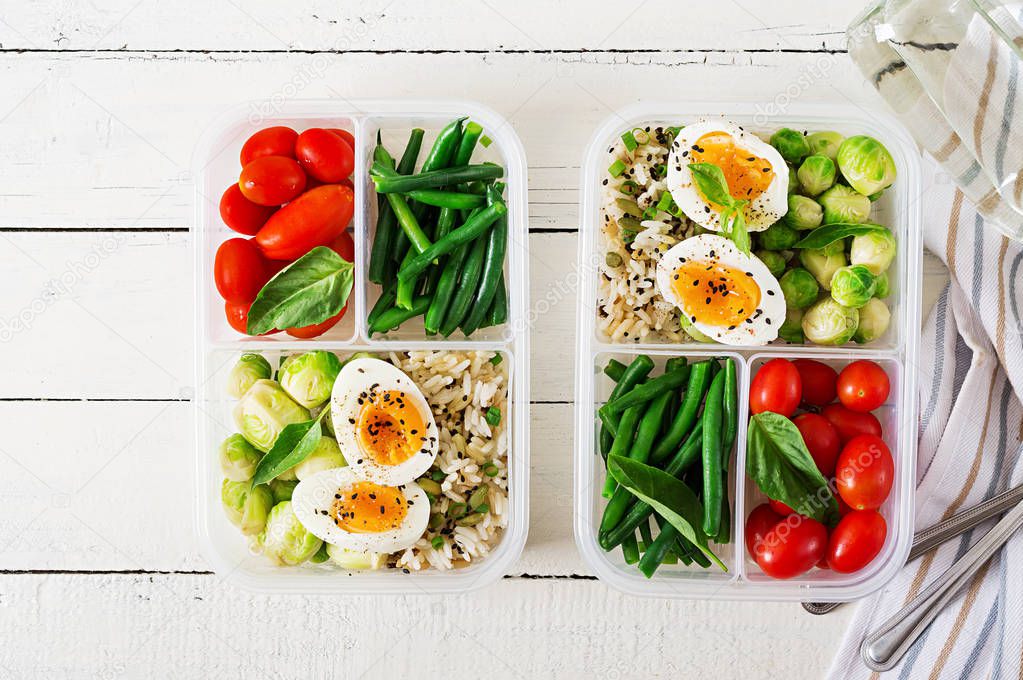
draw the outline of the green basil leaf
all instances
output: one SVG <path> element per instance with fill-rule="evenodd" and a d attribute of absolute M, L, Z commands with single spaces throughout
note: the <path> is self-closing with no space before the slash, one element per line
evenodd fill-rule
<path fill-rule="evenodd" d="M 727 208 L 733 205 L 735 201 L 729 191 L 727 181 L 721 168 L 711 163 L 692 163 L 688 165 L 694 183 L 701 194 L 709 201 Z"/>
<path fill-rule="evenodd" d="M 737 201 L 729 230 L 729 237 L 735 244 L 739 251 L 748 256 L 751 254 L 751 239 L 745 222 L 744 211 L 746 201 Z"/>
<path fill-rule="evenodd" d="M 270 451 L 257 464 L 252 481 L 252 485 L 267 483 L 295 465 L 302 462 L 316 447 L 322 435 L 321 418 L 330 408 L 325 408 L 315 420 L 289 424 L 282 429 Z"/>
<path fill-rule="evenodd" d="M 869 223 L 856 224 L 852 223 L 832 223 L 815 228 L 805 237 L 795 244 L 794 248 L 803 249 L 820 249 L 838 240 L 853 236 L 863 235 L 889 231 L 886 227 L 877 224 Z"/>
<path fill-rule="evenodd" d="M 262 288 L 249 310 L 247 332 L 252 335 L 259 335 L 274 330 L 306 326 L 323 322 L 339 313 L 347 302 L 354 283 L 354 266 L 328 247 L 320 246 L 314 248 L 279 273 Z"/>
<path fill-rule="evenodd" d="M 747 465 L 746 471 L 765 495 L 772 499 L 781 501 L 799 513 L 832 526 L 838 517 L 838 506 L 825 478 L 817 468 L 797 428 L 787 417 L 771 412 L 752 415 L 748 430 Z"/>
<path fill-rule="evenodd" d="M 724 571 L 729 570 L 707 546 L 707 537 L 702 528 L 703 509 L 699 499 L 683 482 L 661 470 L 624 456 L 612 455 L 607 460 L 609 473 L 624 487 L 639 499 L 650 506 Z"/>

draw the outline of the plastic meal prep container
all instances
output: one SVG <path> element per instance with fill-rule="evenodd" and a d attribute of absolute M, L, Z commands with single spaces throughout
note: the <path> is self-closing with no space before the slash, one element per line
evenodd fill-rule
<path fill-rule="evenodd" d="M 916 360 L 920 330 L 921 245 L 920 240 L 920 172 L 917 148 L 905 132 L 889 117 L 854 106 L 792 105 L 784 112 L 769 116 L 753 105 L 701 103 L 641 103 L 618 113 L 601 125 L 591 140 L 582 168 L 580 266 L 583 276 L 578 306 L 579 350 L 577 356 L 575 482 L 575 538 L 582 555 L 598 577 L 614 587 L 631 594 L 671 598 L 844 601 L 860 598 L 882 587 L 905 564 L 912 541 L 917 429 Z M 865 134 L 877 138 L 889 149 L 897 165 L 898 179 L 874 205 L 871 220 L 890 227 L 898 243 L 897 256 L 890 269 L 892 322 L 886 334 L 872 343 L 837 346 L 790 345 L 781 341 L 765 346 L 748 347 L 698 343 L 614 342 L 600 334 L 596 325 L 599 266 L 605 252 L 601 227 L 602 181 L 612 160 L 608 151 L 623 133 L 636 127 L 682 125 L 704 119 L 729 120 L 760 134 L 787 127 L 802 131 L 834 130 L 844 135 Z M 745 549 L 743 531 L 746 515 L 766 498 L 745 474 L 749 382 L 763 363 L 774 357 L 816 359 L 839 369 L 856 358 L 877 361 L 889 375 L 892 387 L 887 403 L 875 412 L 895 461 L 896 473 L 893 490 L 881 510 L 888 524 L 888 534 L 880 554 L 865 568 L 849 575 L 817 569 L 792 580 L 775 580 L 762 573 Z M 729 503 L 732 517 L 732 542 L 725 546 L 710 545 L 730 571 L 681 565 L 662 565 L 649 580 L 632 565 L 626 565 L 619 549 L 605 553 L 597 541 L 597 530 L 606 500 L 600 495 L 606 471 L 595 444 L 600 425 L 595 413 L 615 385 L 601 372 L 611 357 L 627 364 L 638 354 L 651 355 L 660 372 L 667 357 L 684 356 L 692 361 L 708 357 L 730 357 L 738 362 L 739 418 L 737 438 L 728 472 Z"/>
<path fill-rule="evenodd" d="M 263 592 L 318 593 L 458 593 L 481 587 L 503 576 L 522 552 L 528 527 L 529 345 L 524 322 L 528 305 L 527 250 L 528 237 L 526 160 L 524 150 L 511 125 L 495 112 L 476 103 L 463 101 L 384 101 L 312 100 L 289 101 L 267 114 L 264 103 L 244 104 L 224 114 L 206 130 L 195 151 L 196 215 L 194 238 L 197 322 L 195 382 L 197 529 L 203 552 L 219 574 L 247 588 Z M 225 517 L 220 500 L 221 473 L 217 453 L 221 440 L 236 430 L 231 413 L 235 400 L 225 392 L 226 377 L 241 352 L 258 350 L 275 366 L 282 355 L 315 349 L 334 351 L 342 357 L 357 351 L 482 350 L 500 352 L 508 372 L 507 455 L 508 477 L 508 523 L 493 551 L 467 567 L 448 571 L 429 569 L 405 575 L 400 568 L 350 573 L 337 567 L 307 563 L 297 567 L 276 567 L 266 557 L 249 552 L 247 538 Z M 447 339 L 427 338 L 420 319 L 407 322 L 398 333 L 370 339 L 364 318 L 378 295 L 377 286 L 365 279 L 376 216 L 376 197 L 368 171 L 378 131 L 391 154 L 400 154 L 412 127 L 426 130 L 421 161 L 440 128 L 461 115 L 480 123 L 493 143 L 487 148 L 479 147 L 474 158 L 498 162 L 504 166 L 509 229 L 505 276 L 509 299 L 508 323 L 476 333 L 471 340 L 456 334 Z M 343 128 L 352 132 L 356 141 L 355 190 L 355 212 L 349 230 L 355 241 L 355 283 L 343 321 L 317 339 L 300 340 L 283 333 L 257 338 L 242 336 L 228 326 L 212 274 L 215 252 L 222 241 L 239 236 L 221 222 L 218 205 L 221 194 L 238 176 L 240 146 L 258 129 L 283 124 L 301 131 L 313 127 Z"/>

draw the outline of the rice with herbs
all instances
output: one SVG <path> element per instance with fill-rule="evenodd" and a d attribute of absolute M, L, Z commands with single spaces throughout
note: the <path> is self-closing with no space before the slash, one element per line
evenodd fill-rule
<path fill-rule="evenodd" d="M 426 568 L 447 569 L 464 567 L 489 553 L 498 543 L 508 520 L 508 488 L 507 465 L 508 382 L 505 362 L 491 363 L 496 353 L 488 351 L 413 351 L 389 353 L 385 358 L 408 375 L 420 389 L 432 409 L 439 433 L 438 454 L 432 471 L 440 470 L 434 478 L 441 484 L 442 494 L 431 503 L 431 518 L 438 514 L 445 518 L 443 523 L 427 531 L 412 547 L 390 556 L 389 566 L 415 572 Z M 485 489 L 486 511 L 478 514 L 467 508 L 461 519 L 451 519 L 464 505 L 481 488 Z M 499 425 L 490 426 L 485 415 L 492 406 L 501 412 Z M 440 537 L 439 548 L 432 545 L 436 537 Z"/>
<path fill-rule="evenodd" d="M 615 178 L 609 170 L 603 182 L 601 260 L 599 265 L 597 331 L 613 342 L 685 342 L 691 339 L 681 328 L 677 308 L 662 298 L 657 289 L 655 276 L 657 264 L 662 254 L 675 244 L 695 234 L 695 225 L 686 218 L 658 208 L 666 189 L 665 176 L 672 138 L 671 132 L 659 126 L 633 129 L 638 146 L 630 152 L 621 139 L 608 149 L 609 165 L 620 160 L 625 169 Z"/>

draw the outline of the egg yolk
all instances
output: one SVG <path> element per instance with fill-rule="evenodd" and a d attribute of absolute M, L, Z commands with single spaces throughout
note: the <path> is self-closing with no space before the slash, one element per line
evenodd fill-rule
<path fill-rule="evenodd" d="M 686 261 L 673 273 L 672 288 L 682 304 L 683 310 L 692 320 L 715 326 L 733 328 L 755 314 L 761 298 L 761 291 L 752 274 L 723 264 L 717 261 Z"/>
<path fill-rule="evenodd" d="M 360 407 L 357 425 L 358 440 L 362 452 L 377 463 L 390 466 L 397 465 L 411 458 L 423 445 L 426 440 L 424 421 L 416 406 L 408 402 L 403 391 L 391 390 L 365 393 L 359 396 Z"/>
<path fill-rule="evenodd" d="M 728 185 L 731 196 L 736 199 L 753 200 L 767 190 L 775 176 L 770 162 L 737 145 L 734 138 L 725 132 L 710 132 L 700 137 L 690 149 L 690 156 L 693 161 L 710 163 L 721 168 Z M 711 202 L 716 209 L 723 207 Z"/>
<path fill-rule="evenodd" d="M 379 485 L 368 481 L 358 481 L 347 487 L 337 490 L 332 507 L 332 515 L 338 528 L 350 533 L 378 533 L 392 530 L 401 526 L 407 514 L 407 503 L 402 493 L 398 488 Z"/>

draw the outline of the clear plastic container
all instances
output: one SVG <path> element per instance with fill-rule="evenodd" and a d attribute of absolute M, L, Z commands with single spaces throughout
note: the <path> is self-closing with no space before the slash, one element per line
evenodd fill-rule
<path fill-rule="evenodd" d="M 635 105 L 608 119 L 593 135 L 582 167 L 580 268 L 584 275 L 579 296 L 576 402 L 575 535 L 581 554 L 597 576 L 619 590 L 638 595 L 673 598 L 842 601 L 857 599 L 885 585 L 905 562 L 912 541 L 917 429 L 916 360 L 920 330 L 921 245 L 920 240 L 920 171 L 918 154 L 910 138 L 889 117 L 849 106 L 790 105 L 785 112 L 769 116 L 755 105 L 700 103 L 661 103 Z M 883 337 L 869 344 L 832 347 L 778 343 L 760 348 L 692 343 L 612 343 L 596 329 L 598 258 L 603 257 L 601 229 L 601 182 L 608 165 L 608 150 L 624 131 L 647 125 L 675 125 L 712 118 L 731 120 L 754 132 L 768 132 L 783 126 L 803 130 L 835 130 L 843 134 L 868 134 L 882 141 L 893 155 L 900 176 L 874 205 L 873 219 L 892 228 L 900 249 L 889 273 L 892 285 L 890 329 Z M 743 527 L 748 512 L 765 498 L 744 473 L 749 381 L 764 361 L 775 356 L 813 358 L 838 367 L 858 358 L 876 360 L 888 371 L 892 384 L 889 402 L 877 412 L 896 463 L 895 485 L 882 511 L 890 528 L 881 554 L 863 570 L 847 575 L 816 569 L 799 578 L 784 581 L 767 578 L 745 554 Z M 739 425 L 729 478 L 733 542 L 715 550 L 730 571 L 664 564 L 650 580 L 623 561 L 620 551 L 604 552 L 597 542 L 597 529 L 605 502 L 600 494 L 606 472 L 595 445 L 600 423 L 595 414 L 614 386 L 601 370 L 612 356 L 627 364 L 637 354 L 647 354 L 662 364 L 667 357 L 730 357 L 738 361 Z"/>
<path fill-rule="evenodd" d="M 495 112 L 476 103 L 463 101 L 385 101 L 311 100 L 289 101 L 267 112 L 259 102 L 240 106 L 224 114 L 204 133 L 195 150 L 194 167 L 197 193 L 194 241 L 197 316 L 195 394 L 196 443 L 197 529 L 204 555 L 221 575 L 245 587 L 264 592 L 321 593 L 455 593 L 481 587 L 503 576 L 520 555 L 528 530 L 529 346 L 525 320 L 528 306 L 528 236 L 526 160 L 524 150 L 511 125 Z M 280 354 L 315 349 L 333 350 L 343 356 L 354 351 L 485 350 L 500 352 L 509 371 L 508 484 L 509 513 L 507 528 L 491 553 L 468 567 L 444 572 L 431 569 L 405 575 L 398 569 L 350 573 L 330 566 L 308 564 L 289 568 L 276 567 L 263 556 L 250 553 L 246 538 L 224 516 L 219 497 L 221 474 L 216 453 L 220 441 L 235 430 L 230 413 L 234 402 L 225 392 L 226 375 L 242 351 L 260 351 L 273 362 Z M 494 143 L 480 156 L 501 163 L 506 171 L 509 236 L 504 274 L 509 296 L 509 316 L 506 325 L 475 334 L 473 338 L 427 339 L 420 323 L 385 338 L 368 338 L 365 317 L 377 295 L 365 276 L 376 215 L 376 199 L 367 171 L 379 129 L 392 153 L 400 153 L 410 128 L 421 127 L 426 131 L 423 154 L 444 124 L 461 115 L 480 123 Z M 282 333 L 260 338 L 243 337 L 228 326 L 212 276 L 215 251 L 224 240 L 238 236 L 221 222 L 218 205 L 223 190 L 239 176 L 238 155 L 242 144 L 256 130 L 275 125 L 288 125 L 300 131 L 312 127 L 345 128 L 353 133 L 356 141 L 355 210 L 351 230 L 356 244 L 355 283 L 348 312 L 339 324 L 317 339 L 299 340 Z"/>

